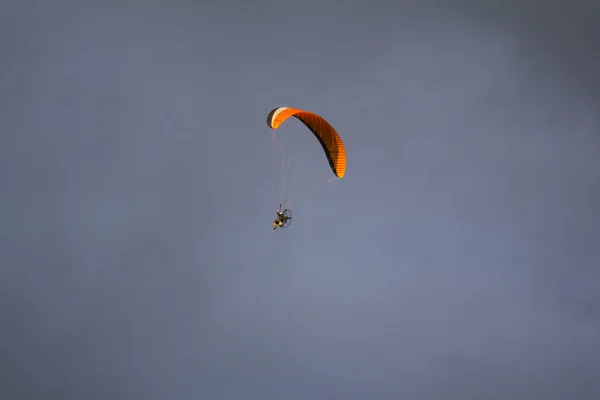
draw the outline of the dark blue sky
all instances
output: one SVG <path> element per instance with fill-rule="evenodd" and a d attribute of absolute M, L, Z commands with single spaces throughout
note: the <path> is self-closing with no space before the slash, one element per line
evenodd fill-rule
<path fill-rule="evenodd" d="M 528 2 L 504 1 L 454 2 L 454 7 L 427 2 L 228 2 L 205 5 L 192 1 L 51 2 L 7 1 L 0 16 L 1 247 L 0 256 L 0 398 L 5 399 L 365 399 L 600 399 L 600 135 L 600 25 L 600 6 L 581 1 Z M 275 159 L 264 117 L 281 103 L 318 112 L 332 122 L 344 138 L 349 159 L 345 179 L 319 189 L 294 209 L 294 223 L 287 231 L 271 231 L 277 200 Z"/>

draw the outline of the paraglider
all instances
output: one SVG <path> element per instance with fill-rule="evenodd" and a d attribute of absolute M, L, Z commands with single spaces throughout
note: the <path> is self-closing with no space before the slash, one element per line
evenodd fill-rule
<path fill-rule="evenodd" d="M 277 219 L 273 221 L 273 230 L 277 229 L 277 227 L 286 228 L 290 225 L 292 217 L 291 215 L 291 211 L 288 209 L 281 211 L 281 206 L 280 204 L 280 208 L 276 210 Z"/>
<path fill-rule="evenodd" d="M 275 131 L 290 118 L 293 117 L 300 121 L 314 135 L 321 147 L 329 165 L 331 171 L 336 178 L 340 179 L 344 177 L 346 170 L 346 153 L 345 148 L 340 136 L 330 123 L 321 116 L 314 113 L 290 107 L 277 107 L 270 112 L 267 117 L 267 124 L 269 128 Z M 289 156 L 287 149 L 283 146 L 282 151 L 282 175 L 280 181 L 280 208 L 276 210 L 277 218 L 273 223 L 274 231 L 278 227 L 284 228 L 290 225 L 291 219 L 291 212 L 289 209 L 289 204 L 285 204 L 288 208 L 283 209 L 282 206 L 284 194 L 284 187 L 290 180 L 287 174 L 292 169 L 291 164 L 294 159 Z M 300 165 L 293 169 L 298 173 Z M 277 137 L 273 134 L 273 138 L 274 144 Z"/>

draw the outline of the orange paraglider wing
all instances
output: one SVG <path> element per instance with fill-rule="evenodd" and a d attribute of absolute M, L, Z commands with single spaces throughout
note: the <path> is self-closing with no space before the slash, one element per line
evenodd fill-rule
<path fill-rule="evenodd" d="M 275 130 L 289 118 L 294 117 L 301 121 L 315 136 L 319 141 L 324 151 L 333 172 L 338 178 L 342 178 L 345 174 L 346 168 L 346 155 L 345 148 L 340 136 L 332 126 L 323 118 L 317 114 L 289 107 L 277 107 L 268 114 L 267 120 L 267 124 L 271 129 Z"/>

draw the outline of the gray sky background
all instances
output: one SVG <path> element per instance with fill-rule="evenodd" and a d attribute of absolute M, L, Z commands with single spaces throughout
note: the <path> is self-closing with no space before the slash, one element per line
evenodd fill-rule
<path fill-rule="evenodd" d="M 387 1 L 224 2 L 201 6 L 199 1 L 32 2 L 4 1 L 0 15 L 1 246 L 0 253 L 0 399 L 335 399 L 600 399 L 600 210 L 600 44 L 599 5 L 580 1 L 488 1 L 444 3 Z M 328 117 L 344 137 L 349 161 L 346 178 L 320 190 L 295 209 L 292 228 L 274 233 L 270 227 L 277 204 L 274 157 L 264 117 L 281 103 L 311 110 Z"/>

